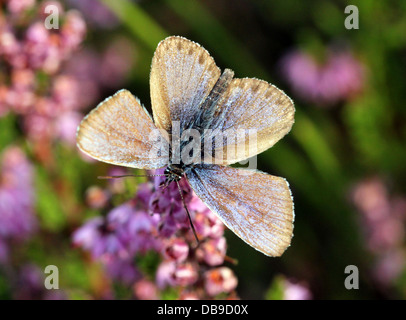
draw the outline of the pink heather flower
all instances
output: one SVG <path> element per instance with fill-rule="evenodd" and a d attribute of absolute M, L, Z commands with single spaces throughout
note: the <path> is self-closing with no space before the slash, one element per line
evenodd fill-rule
<path fill-rule="evenodd" d="M 189 229 L 190 224 L 180 196 L 178 187 L 176 183 L 172 183 L 165 189 L 160 186 L 165 179 L 165 177 L 156 177 L 154 184 L 155 184 L 155 190 L 150 200 L 150 208 L 153 213 L 157 213 L 161 216 L 161 220 L 159 230 L 161 236 L 166 237 L 171 237 L 178 229 Z M 186 204 L 189 202 L 192 195 L 190 187 L 186 181 L 183 178 L 179 183 L 181 187 Z M 161 168 L 160 170 L 156 170 L 156 174 L 160 174 L 164 172 Z"/>
<path fill-rule="evenodd" d="M 35 0 L 8 0 L 7 3 L 7 7 L 9 11 L 13 14 L 17 15 L 22 13 L 27 10 L 32 8 L 34 6 L 35 2 Z"/>
<path fill-rule="evenodd" d="M 101 84 L 105 87 L 110 88 L 115 88 L 119 85 L 123 83 L 129 70 L 131 70 L 134 63 L 135 49 L 131 41 L 123 37 L 112 40 L 114 41 L 107 47 L 101 58 L 99 69 L 99 80 Z"/>
<path fill-rule="evenodd" d="M 34 141 L 39 141 L 47 139 L 50 139 L 53 133 L 53 129 L 50 125 L 51 121 L 49 117 L 37 114 L 33 114 L 28 117 L 24 117 L 23 127 L 30 139 Z"/>
<path fill-rule="evenodd" d="M 406 259 L 404 251 L 400 248 L 395 249 L 387 252 L 380 256 L 373 269 L 373 274 L 375 278 L 380 284 L 387 285 L 393 284 L 393 283 L 401 274 L 406 264 Z"/>
<path fill-rule="evenodd" d="M 62 73 L 75 79 L 77 83 L 77 93 L 75 98 L 78 105 L 77 109 L 81 109 L 87 107 L 95 102 L 99 98 L 100 92 L 100 86 L 99 71 L 101 67 L 101 63 L 99 54 L 86 48 L 75 52 L 66 63 Z"/>
<path fill-rule="evenodd" d="M 104 4 L 97 0 L 68 0 L 68 2 L 81 11 L 85 16 L 86 20 L 100 28 L 105 28 L 109 29 L 114 27 L 118 24 L 118 20 L 115 16 Z"/>
<path fill-rule="evenodd" d="M 313 57 L 306 53 L 298 50 L 288 53 L 282 60 L 281 64 L 283 74 L 297 95 L 310 102 L 319 105 L 331 105 L 341 101 L 347 100 L 362 90 L 365 76 L 365 71 L 363 65 L 348 52 L 329 52 L 325 64 L 318 63 Z"/>
<path fill-rule="evenodd" d="M 19 91 L 28 90 L 33 90 L 35 86 L 35 73 L 30 69 L 27 68 L 23 69 L 13 69 L 11 73 L 11 80 L 12 86 L 15 90 Z"/>
<path fill-rule="evenodd" d="M 150 281 L 143 279 L 141 279 L 134 284 L 133 289 L 135 297 L 141 300 L 156 300 L 159 298 L 158 293 L 158 289 L 154 283 Z"/>
<path fill-rule="evenodd" d="M 382 253 L 395 247 L 399 246 L 403 243 L 405 236 L 404 225 L 404 221 L 406 217 L 405 211 L 406 207 L 406 201 L 401 197 L 396 197 L 392 200 L 383 181 L 376 177 L 368 179 L 357 184 L 352 191 L 352 198 L 355 205 L 362 215 L 363 220 L 362 224 L 366 234 L 366 241 L 369 249 L 375 253 Z"/>
<path fill-rule="evenodd" d="M 308 300 L 312 299 L 312 295 L 306 284 L 296 283 L 294 283 L 288 280 L 285 280 L 284 285 L 284 300 Z"/>
<path fill-rule="evenodd" d="M 76 145 L 76 134 L 78 126 L 83 118 L 83 115 L 77 112 L 66 112 L 61 114 L 61 116 L 57 117 L 55 121 L 55 126 L 54 130 L 60 140 L 73 147 Z"/>
<path fill-rule="evenodd" d="M 106 269 L 108 274 L 114 279 L 119 281 L 125 284 L 130 285 L 135 281 L 141 277 L 140 273 L 134 264 L 132 258 L 124 259 L 119 259 L 116 257 L 110 256 L 106 256 L 102 261 Z"/>
<path fill-rule="evenodd" d="M 140 253 L 144 253 L 149 250 L 160 250 L 161 243 L 155 236 L 155 232 L 157 223 L 157 219 L 146 212 L 145 209 L 139 207 L 142 203 L 135 204 L 128 202 L 112 210 L 108 215 L 108 222 L 111 227 L 117 230 L 117 234 L 120 239 L 125 245 L 127 249 L 131 254 Z"/>
<path fill-rule="evenodd" d="M 89 207 L 93 209 L 99 209 L 104 208 L 109 200 L 110 197 L 109 192 L 97 186 L 90 186 L 86 191 L 86 202 Z"/>
<path fill-rule="evenodd" d="M 163 254 L 166 259 L 173 260 L 179 263 L 185 261 L 188 256 L 189 252 L 189 247 L 187 243 L 183 240 L 179 238 L 173 238 L 168 242 L 164 248 L 163 253 Z"/>
<path fill-rule="evenodd" d="M 198 235 L 204 238 L 218 238 L 223 236 L 224 230 L 224 225 L 218 217 L 210 211 L 204 203 L 203 203 L 195 194 L 188 204 L 188 207 L 190 210 L 195 212 L 194 219 L 194 224 L 196 231 Z"/>
<path fill-rule="evenodd" d="M 224 267 L 219 267 L 221 268 L 212 269 L 205 272 L 204 277 L 204 283 L 205 289 L 208 295 L 213 297 L 221 293 L 229 293 L 233 291 L 237 286 L 238 281 L 231 269 Z"/>
<path fill-rule="evenodd" d="M 72 50 L 76 50 L 85 37 L 86 31 L 86 25 L 81 15 L 78 11 L 72 10 L 66 13 L 64 24 L 62 25 L 61 32 L 61 44 L 63 49 L 66 54 L 70 54 Z"/>
<path fill-rule="evenodd" d="M 50 32 L 45 26 L 43 22 L 38 21 L 27 28 L 23 51 L 27 58 L 28 64 L 35 69 L 40 69 L 50 74 L 55 73 L 59 68 L 61 61 L 60 52 L 58 46 L 57 35 Z"/>
<path fill-rule="evenodd" d="M 74 109 L 78 106 L 78 96 L 80 91 L 79 84 L 75 78 L 68 75 L 62 74 L 55 77 L 52 86 L 52 98 L 54 102 L 58 107 L 59 111 L 62 112 L 68 111 Z"/>
<path fill-rule="evenodd" d="M 87 222 L 73 234 L 73 245 L 79 246 L 88 251 L 89 251 L 94 259 L 99 258 L 109 260 L 110 256 L 119 256 L 124 258 L 128 256 L 125 246 L 120 240 L 118 236 L 114 231 L 110 229 L 105 219 L 101 217 L 96 217 Z"/>
<path fill-rule="evenodd" d="M 197 249 L 196 254 L 199 260 L 206 264 L 210 266 L 218 266 L 224 263 L 224 259 L 226 254 L 226 239 L 223 237 L 215 239 L 210 239 L 203 242 Z"/>
<path fill-rule="evenodd" d="M 183 195 L 186 205 L 190 208 L 191 218 L 200 217 L 194 222 L 202 244 L 196 249 L 196 241 L 191 230 L 187 216 L 177 186 L 173 184 L 164 189 L 160 186 L 163 181 L 163 177 L 155 177 L 153 189 L 151 183 L 145 183 L 138 186 L 138 191 L 134 199 L 119 206 L 110 211 L 105 218 L 93 218 L 75 232 L 73 236 L 73 243 L 90 252 L 94 258 L 100 260 L 113 277 L 127 283 L 135 281 L 143 276 L 130 273 L 135 256 L 140 258 L 146 252 L 151 250 L 161 254 L 162 259 L 155 275 L 155 281 L 157 288 L 162 289 L 168 286 L 181 288 L 181 292 L 194 293 L 190 296 L 203 298 L 212 297 L 213 290 L 228 293 L 235 289 L 236 279 L 228 268 L 221 268 L 215 269 L 219 281 L 217 289 L 213 289 L 214 284 L 208 281 L 209 293 L 201 289 L 206 289 L 204 274 L 209 274 L 209 267 L 221 265 L 224 261 L 226 250 L 226 242 L 223 236 L 224 228 L 221 223 L 193 193 L 185 179 L 181 182 Z M 141 282 L 133 287 L 136 297 L 145 298 L 150 295 L 141 291 L 152 289 L 150 284 Z M 108 192 L 114 196 L 116 192 L 121 193 L 125 189 L 121 181 L 118 188 L 116 184 L 119 180 L 114 180 L 108 183 Z M 119 167 L 111 169 L 110 175 L 121 175 L 129 172 Z M 104 190 L 92 190 L 97 196 Z M 163 170 L 157 170 L 157 174 Z"/>
<path fill-rule="evenodd" d="M 157 270 L 156 275 L 155 281 L 158 287 L 158 288 L 163 289 L 168 286 L 174 286 L 175 284 L 174 278 L 173 276 L 176 269 L 176 263 L 173 261 L 163 261 L 159 266 Z"/>
<path fill-rule="evenodd" d="M 92 91 L 67 70 L 62 73 L 61 67 L 62 63 L 69 59 L 83 40 L 86 32 L 86 26 L 79 13 L 71 10 L 64 13 L 60 2 L 54 1 L 40 2 L 38 9 L 28 15 L 22 25 L 14 15 L 9 14 L 4 16 L 0 23 L 0 58 L 5 65 L 3 77 L 5 81 L 0 87 L 0 117 L 11 111 L 19 116 L 27 137 L 34 143 L 34 147 L 38 148 L 41 141 L 42 150 L 47 143 L 57 138 L 71 146 L 75 144 L 76 125 L 81 117 L 77 112 L 93 103 L 96 96 L 92 95 Z M 48 5 L 56 5 L 59 9 L 61 28 L 53 30 L 47 30 L 43 22 L 46 15 L 43 9 Z M 7 1 L 10 10 L 16 12 L 30 8 L 34 1 L 23 0 Z M 38 74 L 42 74 L 40 84 Z"/>
<path fill-rule="evenodd" d="M 189 263 L 184 263 L 176 266 L 176 268 L 173 273 L 172 277 L 175 284 L 175 285 L 182 286 L 188 286 L 194 284 L 198 279 L 198 272 L 197 267 L 195 264 Z"/>
<path fill-rule="evenodd" d="M 0 178 L 0 241 L 6 241 L 9 239 L 25 239 L 32 234 L 36 227 L 36 219 L 33 212 L 34 200 L 32 171 L 32 167 L 22 151 L 17 147 L 8 147 L 2 155 Z"/>
<path fill-rule="evenodd" d="M 353 200 L 355 205 L 365 214 L 368 220 L 373 221 L 378 221 L 386 217 L 390 210 L 390 205 L 388 197 L 387 189 L 382 180 L 376 177 L 364 181 L 356 185 L 352 193 Z"/>

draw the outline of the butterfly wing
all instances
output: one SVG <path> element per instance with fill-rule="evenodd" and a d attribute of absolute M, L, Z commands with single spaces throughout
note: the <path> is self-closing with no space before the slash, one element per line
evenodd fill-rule
<path fill-rule="evenodd" d="M 166 138 L 156 127 L 147 111 L 143 108 L 138 100 L 128 90 L 121 90 L 115 94 L 102 102 L 83 119 L 78 129 L 77 136 L 77 147 L 91 157 L 101 161 L 116 165 L 146 169 L 154 169 L 164 167 L 168 162 Z"/>
<path fill-rule="evenodd" d="M 223 134 L 223 139 L 213 147 L 215 160 L 215 164 L 227 165 L 246 159 L 264 151 L 271 147 L 285 135 L 289 132 L 294 122 L 294 110 L 293 102 L 285 93 L 274 86 L 262 80 L 249 78 L 239 79 L 237 78 L 232 80 L 227 89 L 218 103 L 216 113 L 212 124 L 213 140 L 216 135 Z"/>
<path fill-rule="evenodd" d="M 213 212 L 217 214 L 226 226 L 251 246 L 269 256 L 280 256 L 290 244 L 293 233 L 294 210 L 292 198 L 288 183 L 285 179 L 257 171 L 253 171 L 223 166 L 202 164 L 195 167 L 186 174 L 190 184 L 196 194 Z"/>
<path fill-rule="evenodd" d="M 164 129 L 170 132 L 172 128 L 172 121 L 180 121 L 180 128 L 184 128 L 191 120 L 196 113 L 198 108 L 208 95 L 215 84 L 220 75 L 220 70 L 216 65 L 214 60 L 206 50 L 196 43 L 181 37 L 173 36 L 165 39 L 159 43 L 154 55 L 152 62 L 150 78 L 151 102 L 155 124 L 160 128 Z"/>

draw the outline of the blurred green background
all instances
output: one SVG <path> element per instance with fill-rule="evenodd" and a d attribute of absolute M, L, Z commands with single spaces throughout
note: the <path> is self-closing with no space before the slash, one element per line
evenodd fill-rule
<path fill-rule="evenodd" d="M 226 232 L 228 243 L 227 255 L 238 260 L 238 264 L 231 266 L 238 278 L 237 295 L 243 299 L 283 299 L 286 283 L 300 284 L 307 298 L 320 299 L 402 299 L 406 297 L 405 247 L 406 185 L 406 110 L 404 106 L 406 99 L 406 1 L 368 1 L 218 0 L 150 0 L 146 1 L 100 0 L 112 14 L 109 28 L 101 21 L 93 22 L 91 14 L 74 1 L 62 2 L 65 8 L 77 7 L 87 25 L 87 34 L 78 51 L 104 52 L 116 41 L 122 41 L 120 61 L 125 62 L 118 74 L 119 81 L 99 86 L 99 90 L 93 101 L 79 111 L 84 114 L 118 89 L 127 88 L 150 110 L 149 77 L 151 59 L 158 42 L 170 35 L 180 35 L 199 43 L 209 51 L 219 67 L 233 69 L 237 77 L 254 77 L 266 80 L 285 91 L 295 101 L 296 115 L 292 131 L 272 148 L 258 156 L 258 169 L 287 179 L 291 185 L 295 206 L 295 228 L 291 246 L 281 258 L 269 258 L 254 250 L 230 232 Z M 19 145 L 33 164 L 34 173 L 35 212 L 39 222 L 39 230 L 27 241 L 11 247 L 12 258 L 0 272 L 0 297 L 6 299 L 14 297 L 14 285 L 8 279 L 8 268 L 18 269 L 28 261 L 42 269 L 49 264 L 60 265 L 60 284 L 69 298 L 100 298 L 106 287 L 114 286 L 117 298 L 128 298 L 127 289 L 110 281 L 98 265 L 71 244 L 71 235 L 87 218 L 101 214 L 99 209 L 90 209 L 86 202 L 86 192 L 91 185 L 105 186 L 106 182 L 95 179 L 109 171 L 109 165 L 84 161 L 75 147 L 59 141 L 32 141 L 23 126 L 21 114 L 11 110 L 0 117 L 0 153 L 11 145 Z M 356 265 L 359 270 L 359 290 L 347 290 L 344 285 L 347 265 Z M 344 12 L 347 5 L 356 5 L 359 12 L 359 29 L 347 29 L 343 23 L 349 15 Z M 115 198 L 117 203 L 130 198 L 135 191 L 134 180 L 125 181 L 125 191 Z M 348 65 L 335 64 L 334 58 L 342 54 L 352 57 Z M 74 66 L 77 61 L 74 57 L 63 62 Z M 295 66 L 294 54 L 302 58 Z M 3 9 L 3 20 L 10 13 Z M 8 72 L 2 63 L 2 74 Z M 348 68 L 342 74 L 339 68 Z"/>

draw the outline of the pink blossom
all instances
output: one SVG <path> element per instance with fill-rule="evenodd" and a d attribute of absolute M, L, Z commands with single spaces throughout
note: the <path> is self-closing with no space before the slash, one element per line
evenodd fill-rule
<path fill-rule="evenodd" d="M 7 247 L 10 242 L 22 241 L 26 240 L 36 231 L 37 225 L 37 220 L 34 213 L 34 203 L 33 180 L 32 166 L 21 149 L 12 145 L 5 150 L 1 156 L 0 173 L 0 263 L 4 263 L 8 260 L 8 256 L 12 251 L 12 247 Z"/>
<path fill-rule="evenodd" d="M 312 299 L 312 295 L 306 284 L 302 283 L 294 283 L 288 280 L 285 280 L 284 285 L 284 300 L 308 300 Z"/>
<path fill-rule="evenodd" d="M 142 300 L 157 300 L 158 298 L 158 289 L 154 283 L 150 281 L 143 279 L 141 279 L 135 283 L 133 288 L 135 296 L 139 299 Z"/>
<path fill-rule="evenodd" d="M 23 13 L 23 11 L 27 10 L 33 7 L 35 3 L 35 0 L 8 0 L 7 3 L 7 7 L 9 11 L 13 14 L 19 14 Z"/>
<path fill-rule="evenodd" d="M 181 286 L 188 286 L 194 284 L 198 279 L 198 274 L 197 265 L 196 265 L 192 263 L 184 263 L 177 265 L 176 268 L 173 273 L 173 280 L 176 285 Z"/>
<path fill-rule="evenodd" d="M 164 257 L 167 259 L 173 260 L 179 263 L 185 261 L 188 256 L 189 252 L 189 247 L 187 243 L 183 240 L 179 238 L 174 238 L 169 241 L 168 242 L 164 248 L 163 253 Z"/>
<path fill-rule="evenodd" d="M 76 136 L 77 128 L 83 118 L 81 114 L 77 112 L 67 112 L 62 114 L 55 119 L 55 126 L 54 130 L 60 140 L 73 147 L 76 145 Z"/>
<path fill-rule="evenodd" d="M 106 206 L 110 196 L 108 192 L 108 191 L 105 190 L 97 186 L 90 186 L 86 191 L 86 202 L 89 207 L 95 209 L 100 209 Z"/>
<path fill-rule="evenodd" d="M 300 97 L 309 102 L 325 106 L 335 104 L 338 102 L 350 99 L 354 95 L 360 92 L 364 86 L 365 76 L 365 68 L 350 52 L 344 51 L 340 52 L 330 51 L 324 63 L 319 63 L 310 54 L 297 50 L 287 54 L 282 60 L 281 64 L 283 75 L 292 87 L 292 88 Z"/>
<path fill-rule="evenodd" d="M 221 293 L 229 293 L 234 290 L 237 286 L 237 279 L 231 269 L 224 267 L 213 269 L 206 271 L 204 276 L 205 282 L 205 289 L 208 294 L 213 297 Z"/>
<path fill-rule="evenodd" d="M 196 254 L 199 259 L 205 263 L 210 266 L 217 266 L 223 264 L 226 252 L 226 239 L 223 237 L 215 239 L 209 239 L 202 243 L 197 250 Z"/>

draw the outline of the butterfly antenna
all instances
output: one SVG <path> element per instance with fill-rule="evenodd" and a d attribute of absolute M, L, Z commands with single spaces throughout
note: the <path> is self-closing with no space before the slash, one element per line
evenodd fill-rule
<path fill-rule="evenodd" d="M 147 177 L 164 176 L 168 176 L 165 174 L 154 174 L 152 175 L 126 175 L 110 176 L 98 176 L 98 179 L 111 179 L 127 177 Z"/>
<path fill-rule="evenodd" d="M 179 192 L 183 203 L 183 205 L 187 213 L 188 218 L 192 229 L 196 240 L 197 242 L 197 246 L 201 245 L 199 240 L 195 229 L 191 218 L 190 213 L 185 202 L 183 195 L 182 190 L 180 186 L 178 181 L 175 180 L 178 187 Z"/>

